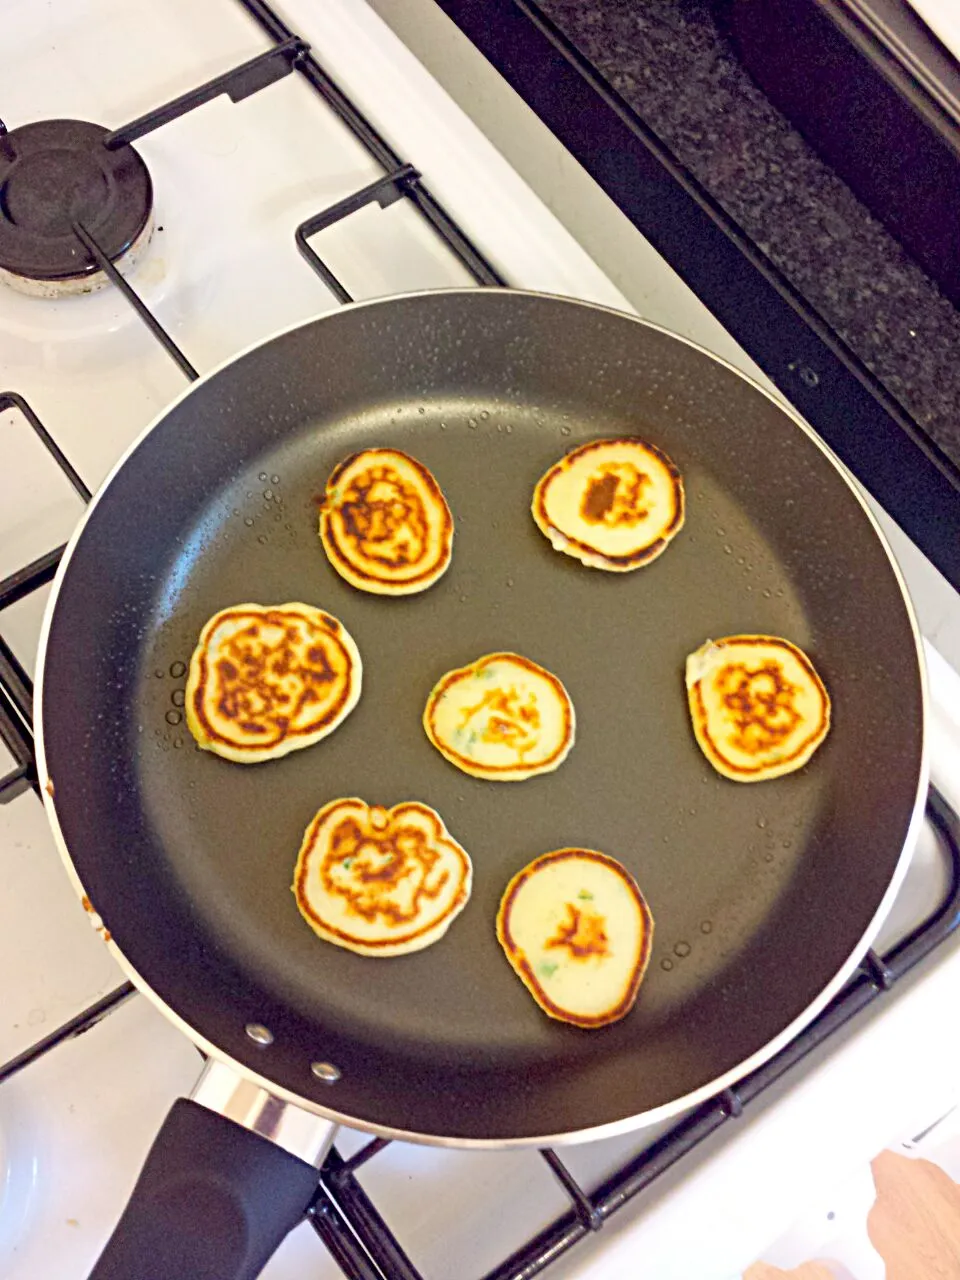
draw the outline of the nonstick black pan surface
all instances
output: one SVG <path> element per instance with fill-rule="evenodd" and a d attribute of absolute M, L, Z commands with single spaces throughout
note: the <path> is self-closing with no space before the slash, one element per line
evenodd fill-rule
<path fill-rule="evenodd" d="M 196 385 L 137 445 L 96 502 L 62 570 L 42 662 L 42 762 L 56 789 L 49 804 L 78 877 L 127 964 L 196 1037 L 289 1093 L 359 1124 L 450 1140 L 528 1140 L 582 1135 L 679 1105 L 770 1050 L 794 1021 L 811 1015 L 865 946 L 900 867 L 923 776 L 923 695 L 915 626 L 885 548 L 839 469 L 796 421 L 753 385 L 691 345 L 617 313 L 552 298 L 493 290 L 413 295 L 347 309 L 276 337 Z M 329 740 L 275 762 L 242 768 L 196 749 L 182 718 L 186 666 L 201 626 L 216 609 L 239 602 L 312 602 L 344 620 L 364 656 L 362 702 Z M 289 885 L 303 829 L 324 801 L 353 794 L 386 806 L 413 797 L 434 806 L 473 857 L 476 884 L 468 907 L 437 946 L 397 960 L 367 959 L 319 942 L 299 917 Z M 614 1027 L 586 1032 L 544 1018 L 509 968 L 494 937 L 494 916 L 506 881 L 535 854 L 574 843 L 612 853 L 636 875 L 657 920 L 652 960 L 636 1009 Z M 801 773 L 758 785 L 733 784 L 713 772 L 690 733 L 683 680 L 684 657 L 707 638 L 738 632 L 782 634 L 810 653 L 834 700 L 834 726 L 825 744 Z M 625 576 L 589 570 L 552 550 L 529 516 L 530 493 L 541 472 L 578 442 L 628 432 L 649 438 L 673 457 L 685 479 L 689 513 L 682 533 L 655 564 Z M 317 498 L 332 467 L 353 450 L 387 443 L 411 452 L 435 473 L 456 518 L 453 566 L 426 594 L 391 600 L 355 592 L 327 564 L 317 534 Z M 424 699 L 441 673 L 494 649 L 516 650 L 558 674 L 577 711 L 577 745 L 558 772 L 521 783 L 493 784 L 465 776 L 439 757 L 420 728 Z M 250 1022 L 270 1028 L 274 1043 L 259 1049 L 244 1032 Z M 313 1062 L 332 1062 L 342 1074 L 332 1086 L 311 1074 Z"/>

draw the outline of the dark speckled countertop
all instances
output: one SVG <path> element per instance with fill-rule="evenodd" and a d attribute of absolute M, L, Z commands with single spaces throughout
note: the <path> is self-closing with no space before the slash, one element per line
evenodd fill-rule
<path fill-rule="evenodd" d="M 673 151 L 684 164 L 868 366 L 925 431 L 960 465 L 960 313 L 760 91 L 733 55 L 704 0 L 538 0 L 541 8 Z"/>

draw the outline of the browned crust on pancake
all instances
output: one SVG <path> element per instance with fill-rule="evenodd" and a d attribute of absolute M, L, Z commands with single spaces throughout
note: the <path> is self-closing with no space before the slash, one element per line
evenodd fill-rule
<path fill-rule="evenodd" d="M 439 484 L 426 466 L 410 455 L 398 449 L 385 448 L 362 450 L 352 454 L 336 466 L 328 479 L 320 515 L 320 535 L 325 549 L 334 566 L 344 565 L 353 577 L 368 585 L 376 584 L 398 594 L 411 593 L 416 589 L 428 586 L 440 576 L 449 563 L 452 553 L 453 517 Z M 341 476 L 361 458 L 368 457 L 373 461 L 378 455 L 401 458 L 416 471 L 419 479 L 442 514 L 443 521 L 440 533 L 440 550 L 435 560 L 421 571 L 397 581 L 371 573 L 360 567 L 350 554 L 350 548 L 343 546 L 330 518 L 331 510 L 337 509 L 333 496 Z M 363 586 L 357 583 L 350 583 L 362 590 Z"/>
<path fill-rule="evenodd" d="M 478 766 L 476 762 L 450 748 L 437 737 L 433 723 L 433 711 L 446 690 L 466 675 L 473 674 L 489 663 L 506 659 L 546 678 L 557 693 L 562 703 L 564 732 L 561 743 L 551 755 L 531 768 L 531 775 L 550 771 L 550 766 L 568 751 L 573 727 L 572 702 L 560 679 L 533 661 L 508 650 L 485 655 L 467 666 L 455 669 L 445 674 L 431 692 L 423 716 L 423 724 L 429 740 L 444 757 L 459 767 L 462 763 L 464 773 L 474 769 L 483 774 L 514 773 L 524 766 L 515 764 L 500 766 Z"/>
<path fill-rule="evenodd" d="M 239 742 L 220 733 L 209 720 L 204 704 L 206 691 L 210 675 L 207 647 L 208 636 L 224 621 L 243 618 L 260 619 L 272 625 L 280 625 L 279 619 L 294 617 L 306 623 L 311 629 L 316 630 L 316 618 L 288 609 L 264 609 L 256 612 L 246 609 L 229 608 L 220 611 L 211 617 L 203 628 L 195 657 L 197 664 L 198 677 L 192 700 L 191 710 L 207 741 L 220 743 L 236 752 L 263 752 L 291 739 L 312 736 L 337 719 L 350 696 L 351 680 L 348 676 L 339 695 L 320 717 L 301 730 L 286 729 L 267 742 L 249 743 Z M 348 672 L 352 674 L 353 661 L 352 656 L 340 640 L 341 625 L 337 619 L 320 610 L 316 610 L 328 635 L 335 642 L 347 665 Z"/>
<path fill-rule="evenodd" d="M 588 1029 L 610 1024 L 623 1018 L 634 1005 L 651 956 L 654 926 L 652 913 L 634 877 L 619 861 L 601 852 L 575 847 L 568 847 L 538 856 L 510 880 L 501 900 L 496 921 L 497 938 L 509 962 L 536 1002 L 548 1015 L 558 1020 Z M 640 954 L 624 996 L 614 1008 L 604 1015 L 592 1017 L 571 1014 L 549 998 L 535 978 L 532 968 L 509 932 L 509 916 L 516 894 L 527 879 L 548 864 L 569 859 L 590 860 L 603 864 L 618 874 L 630 890 L 638 906 L 643 923 Z"/>
<path fill-rule="evenodd" d="M 749 767 L 732 764 L 723 753 L 709 732 L 707 711 L 703 701 L 699 679 L 688 691 L 688 698 L 696 736 L 709 748 L 708 757 L 712 763 L 721 762 L 726 776 L 735 775 L 747 778 L 770 772 L 772 768 L 780 770 L 802 756 L 806 756 L 822 742 L 830 728 L 832 707 L 830 698 L 821 678 L 806 654 L 791 642 L 781 637 L 755 634 L 726 637 L 708 642 L 713 646 L 721 649 L 731 645 L 760 645 L 785 649 L 793 655 L 818 691 L 822 700 L 823 713 L 819 722 L 791 753 L 778 758 L 776 762 Z"/>
<path fill-rule="evenodd" d="M 682 526 L 685 516 L 685 495 L 681 473 L 671 459 L 658 447 L 639 437 L 616 437 L 589 442 L 574 449 L 551 467 L 541 478 L 535 487 L 532 505 L 534 520 L 547 537 L 552 532 L 564 539 L 568 546 L 624 570 L 640 567 L 656 559 L 664 550 Z M 575 462 L 592 451 L 622 444 L 633 447 L 639 446 L 654 455 L 664 466 L 673 480 L 674 509 L 670 523 L 660 536 L 651 543 L 628 555 L 617 556 L 607 555 L 591 544 L 575 538 L 553 524 L 546 513 L 546 495 L 550 484 L 556 476 Z"/>
<path fill-rule="evenodd" d="M 441 921 L 435 920 L 403 935 L 377 940 L 360 939 L 325 922 L 310 906 L 305 888 L 310 856 L 313 851 L 319 829 L 327 817 L 339 809 L 344 809 L 344 822 L 355 816 L 350 807 L 361 805 L 368 820 L 373 808 L 357 796 L 330 801 L 319 810 L 306 830 L 298 856 L 292 889 L 300 912 L 328 940 L 335 935 L 352 948 L 362 948 L 368 952 L 408 945 L 425 934 L 436 930 Z M 468 899 L 473 867 L 466 852 L 451 835 L 437 813 L 427 805 L 414 801 L 400 803 L 386 810 L 391 828 L 395 826 L 404 813 L 412 811 L 429 820 L 433 842 L 438 843 L 455 852 L 460 864 L 460 890 L 442 920 L 450 920 Z M 418 890 L 415 901 L 418 908 L 422 890 Z"/>

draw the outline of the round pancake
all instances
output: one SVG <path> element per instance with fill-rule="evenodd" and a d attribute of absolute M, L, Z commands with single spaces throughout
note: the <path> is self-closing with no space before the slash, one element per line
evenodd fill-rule
<path fill-rule="evenodd" d="M 420 802 L 405 802 L 388 809 L 369 805 L 359 798 L 336 799 L 320 809 L 306 830 L 297 861 L 292 889 L 300 912 L 319 937 L 338 946 L 369 956 L 393 957 L 422 949 L 439 940 L 468 901 L 472 884 L 472 867 L 468 855 L 449 833 L 438 813 Z"/>
<path fill-rule="evenodd" d="M 488 653 L 468 666 L 447 672 L 431 692 L 422 719 L 428 738 L 447 760 L 472 776 L 497 781 L 518 781 L 556 769 L 568 754 L 575 740 L 575 714 L 569 695 L 558 678 L 530 660 L 512 653 Z"/>
<path fill-rule="evenodd" d="M 501 901 L 496 923 L 497 937 L 513 969 L 547 1015 L 588 1029 L 619 1021 L 633 1006 L 650 957 L 653 933 L 653 917 L 634 878 L 618 861 L 602 853 L 579 848 L 565 848 L 538 857 L 511 879 Z"/>
<path fill-rule="evenodd" d="M 830 728 L 831 704 L 826 689 L 807 655 L 786 639 L 762 635 L 740 635 L 707 642 L 686 659 L 686 682 L 691 718 L 697 741 L 711 764 L 723 775 L 738 782 L 754 782 L 778 777 L 801 768 L 824 740 Z"/>
<path fill-rule="evenodd" d="M 367 449 L 346 459 L 330 474 L 321 511 L 319 531 L 327 555 L 336 572 L 357 589 L 384 595 L 406 595 L 426 590 L 444 574 L 452 558 L 453 518 L 434 476 L 421 463 L 397 449 Z"/>
<path fill-rule="evenodd" d="M 259 763 L 314 744 L 332 732 L 355 706 L 361 693 L 362 664 L 355 642 L 337 618 L 304 603 L 264 606 L 246 602 L 219 611 L 205 624 L 191 659 L 185 694 L 186 723 L 199 746 L 236 763 Z"/>
<path fill-rule="evenodd" d="M 636 437 L 591 441 L 570 452 L 546 472 L 535 488 L 532 504 L 533 519 L 555 549 L 575 558 L 586 566 L 617 572 L 629 572 L 651 562 L 663 552 L 684 523 L 684 489 L 679 471 L 667 455 L 653 445 Z"/>

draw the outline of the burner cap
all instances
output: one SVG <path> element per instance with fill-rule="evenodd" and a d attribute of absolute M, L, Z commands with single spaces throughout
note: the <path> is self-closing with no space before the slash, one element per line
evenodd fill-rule
<path fill-rule="evenodd" d="M 80 277 L 97 272 L 97 266 L 72 231 L 72 221 L 80 221 L 114 261 L 127 251 L 148 222 L 152 204 L 152 186 L 148 170 L 138 154 L 129 144 L 109 151 L 101 143 L 109 130 L 86 121 L 48 120 L 27 124 L 0 136 L 0 269 L 29 279 L 54 281 Z"/>

